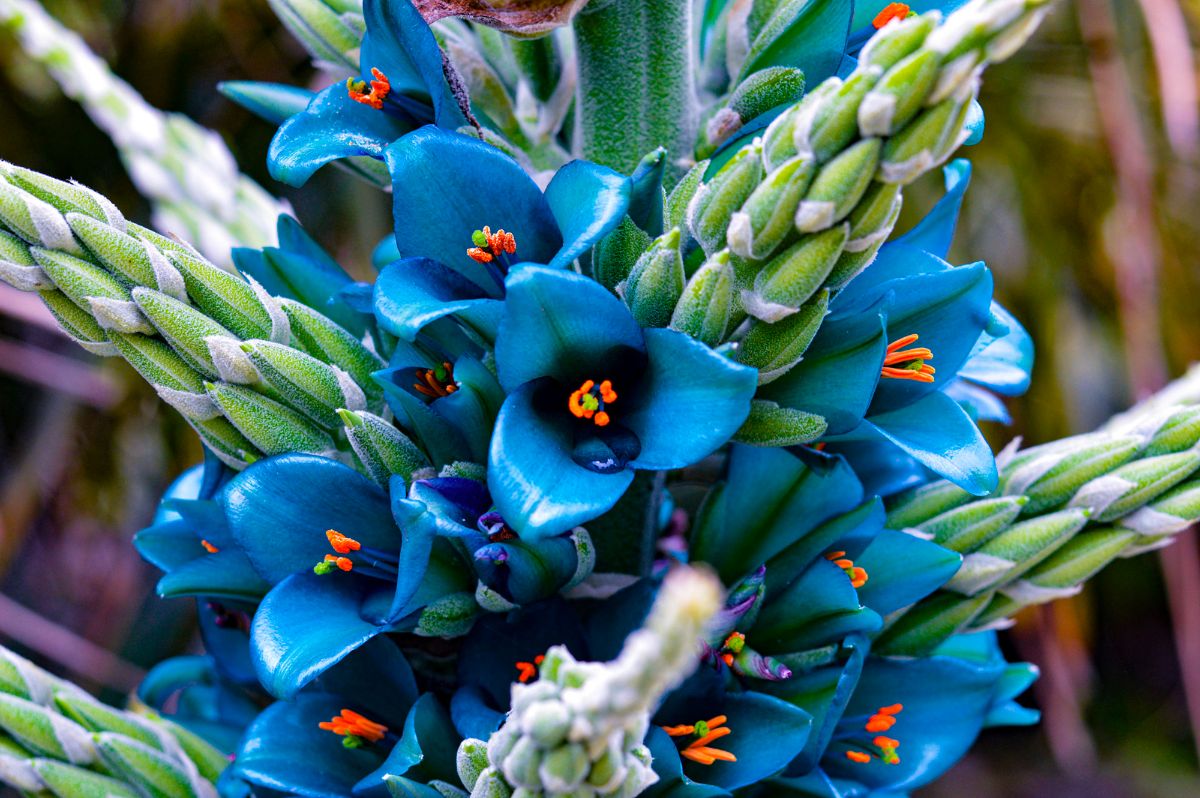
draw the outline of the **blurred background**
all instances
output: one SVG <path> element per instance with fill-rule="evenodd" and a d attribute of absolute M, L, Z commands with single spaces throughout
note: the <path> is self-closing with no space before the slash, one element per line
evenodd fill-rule
<path fill-rule="evenodd" d="M 1033 390 L 1010 404 L 1014 424 L 987 430 L 997 446 L 1018 435 L 1032 444 L 1091 429 L 1200 358 L 1200 129 L 1194 42 L 1200 35 L 1198 0 L 1063 0 L 1034 40 L 1011 61 L 988 72 L 982 100 L 988 119 L 984 142 L 965 153 L 976 165 L 953 253 L 956 264 L 985 259 L 996 275 L 998 297 L 1029 329 L 1039 346 Z M 62 335 L 35 297 L 0 289 L 0 641 L 111 700 L 120 700 L 152 663 L 195 646 L 192 601 L 159 601 L 152 595 L 156 572 L 138 558 L 128 539 L 151 519 L 157 498 L 172 477 L 201 458 L 196 437 L 122 361 L 90 357 Z M 1192 531 L 1170 549 L 1109 566 L 1079 597 L 1030 612 L 1006 638 L 1009 654 L 1039 663 L 1044 675 L 1027 698 L 1045 712 L 1040 727 L 987 732 L 972 754 L 926 796 L 1200 796 L 1200 559 Z M 155 107 L 183 113 L 222 134 L 246 174 L 293 205 L 300 220 L 355 274 L 367 276 L 370 246 L 391 227 L 387 196 L 341 172 L 324 170 L 300 193 L 269 179 L 264 158 L 272 130 L 218 95 L 217 81 L 248 78 L 302 84 L 314 79 L 308 56 L 280 25 L 263 0 L 45 0 L 48 11 L 75 30 Z M 150 207 L 135 190 L 108 138 L 0 28 L 0 159 L 83 182 L 111 198 L 131 219 L 148 224 Z M 933 178 L 919 186 L 905 213 L 916 219 L 939 189 Z"/>

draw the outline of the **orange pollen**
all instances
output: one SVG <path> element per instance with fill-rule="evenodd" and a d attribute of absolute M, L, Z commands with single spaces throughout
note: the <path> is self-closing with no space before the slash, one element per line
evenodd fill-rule
<path fill-rule="evenodd" d="M 544 655 L 537 655 L 532 662 L 521 661 L 514 664 L 518 671 L 518 681 L 522 683 L 526 683 L 532 679 L 537 673 L 537 668 L 545 659 Z"/>
<path fill-rule="evenodd" d="M 344 535 L 336 530 L 328 529 L 325 534 L 332 548 L 339 554 L 347 554 L 353 551 L 357 551 L 361 549 L 361 544 L 354 539 Z"/>
<path fill-rule="evenodd" d="M 207 540 L 202 539 L 200 542 L 202 547 L 210 554 L 214 554 L 220 551 L 218 547 L 214 545 Z"/>
<path fill-rule="evenodd" d="M 898 19 L 902 20 L 908 17 L 911 12 L 911 8 L 906 4 L 893 2 L 884 7 L 874 19 L 872 24 L 876 29 L 880 29 L 893 20 Z"/>
<path fill-rule="evenodd" d="M 829 560 L 846 573 L 854 588 L 860 588 L 867 583 L 869 576 L 866 570 L 861 567 L 855 566 L 852 560 L 845 558 L 846 551 L 835 551 L 825 555 L 827 560 Z"/>
<path fill-rule="evenodd" d="M 728 716 L 720 715 L 705 721 L 700 721 L 696 723 L 661 727 L 670 737 L 679 737 L 693 735 L 697 737 L 679 752 L 681 756 L 699 764 L 710 765 L 717 761 L 737 762 L 736 756 L 728 751 L 712 747 L 711 743 L 732 733 L 732 729 L 725 726 Z"/>
<path fill-rule="evenodd" d="M 318 724 L 320 729 L 332 732 L 341 736 L 354 736 L 370 742 L 377 742 L 383 739 L 388 731 L 388 727 L 374 722 L 355 712 L 343 708 L 340 714 L 334 717 L 329 721 L 325 721 Z"/>
<path fill-rule="evenodd" d="M 361 80 L 356 80 L 352 78 L 347 80 L 347 88 L 350 98 L 359 103 L 367 105 L 376 110 L 382 110 L 384 102 L 391 90 L 390 82 L 384 73 L 376 68 L 372 68 L 371 72 L 374 79 L 370 81 L 370 92 L 367 91 L 368 82 Z"/>
<path fill-rule="evenodd" d="M 419 381 L 412 386 L 417 392 L 435 399 L 447 396 L 456 392 L 460 388 L 454 378 L 453 367 L 450 362 L 443 362 L 440 368 L 433 368 L 418 370 L 415 374 Z"/>
<path fill-rule="evenodd" d="M 353 563 L 349 558 L 342 556 L 337 556 L 333 554 L 326 554 L 324 558 L 326 562 L 333 562 L 338 568 L 344 572 L 350 572 L 353 568 Z"/>
<path fill-rule="evenodd" d="M 472 237 L 473 241 L 476 245 L 467 250 L 467 255 L 477 262 L 486 264 L 491 262 L 495 257 L 504 254 L 513 255 L 517 248 L 514 234 L 501 228 L 496 233 L 492 233 L 490 226 L 485 226 L 480 230 L 475 232 Z"/>
<path fill-rule="evenodd" d="M 898 740 L 884 736 L 876 736 L 873 741 L 874 745 L 880 748 L 898 748 L 900 744 Z"/>
<path fill-rule="evenodd" d="M 867 763 L 871 760 L 871 756 L 864 752 L 853 750 L 848 750 L 846 753 L 846 757 L 853 762 L 861 764 Z"/>
<path fill-rule="evenodd" d="M 585 380 L 579 388 L 571 394 L 568 401 L 568 408 L 575 417 L 582 419 L 591 419 L 595 425 L 602 427 L 606 426 L 612 421 L 605 409 L 606 404 L 615 402 L 619 395 L 614 391 L 611 380 L 604 380 L 597 385 L 594 380 Z"/>
<path fill-rule="evenodd" d="M 933 359 L 934 355 L 930 349 L 923 347 L 908 349 L 903 348 L 919 340 L 918 334 L 909 334 L 888 345 L 881 370 L 881 377 L 929 383 L 933 383 L 936 369 L 924 361 Z"/>

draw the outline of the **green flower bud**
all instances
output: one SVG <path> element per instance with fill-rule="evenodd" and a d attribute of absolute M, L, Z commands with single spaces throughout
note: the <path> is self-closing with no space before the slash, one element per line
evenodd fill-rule
<path fill-rule="evenodd" d="M 54 284 L 36 263 L 26 243 L 18 237 L 0 230 L 0 279 L 21 291 L 41 291 L 54 288 Z"/>
<path fill-rule="evenodd" d="M 382 487 L 387 488 L 393 475 L 401 475 L 406 485 L 410 485 L 416 471 L 430 467 L 430 462 L 417 446 L 396 427 L 378 416 L 365 412 L 357 412 L 338 408 L 337 413 L 344 425 L 349 442 L 370 476 Z"/>
<path fill-rule="evenodd" d="M 160 397 L 190 418 L 211 418 L 217 413 L 203 387 L 204 378 L 183 358 L 161 340 L 143 335 L 130 335 L 113 332 L 108 336 L 120 354 L 159 393 Z"/>
<path fill-rule="evenodd" d="M 464 635 L 470 630 L 479 614 L 480 609 L 474 598 L 473 592 L 457 592 L 440 597 L 427 605 L 421 610 L 416 627 L 413 631 L 416 635 L 426 637 L 454 638 Z"/>
<path fill-rule="evenodd" d="M 1200 439 L 1200 407 L 1186 407 L 1174 412 L 1155 432 L 1142 453 L 1143 458 L 1178 452 L 1192 448 Z"/>
<path fill-rule="evenodd" d="M 59 180 L 29 169 L 5 164 L 1 168 L 10 183 L 52 206 L 63 215 L 75 213 L 84 215 L 121 230 L 126 228 L 126 220 L 112 202 L 93 190 L 78 183 Z"/>
<path fill-rule="evenodd" d="M 908 56 L 889 69 L 864 98 L 858 110 L 858 124 L 863 136 L 890 136 L 904 127 L 921 109 L 924 101 L 931 91 L 940 73 L 940 57 L 930 50 L 920 50 Z"/>
<path fill-rule="evenodd" d="M 910 609 L 881 633 L 872 646 L 872 653 L 885 656 L 925 656 L 942 642 L 967 627 L 991 600 L 991 594 L 986 593 L 971 597 L 966 597 L 950 592 L 939 592 Z"/>
<path fill-rule="evenodd" d="M 860 141 L 837 156 L 822 167 L 797 209 L 795 216 L 795 228 L 804 234 L 824 230 L 846 218 L 863 197 L 871 182 L 877 166 L 883 145 L 880 139 L 872 138 Z"/>
<path fill-rule="evenodd" d="M 91 732 L 111 732 L 137 741 L 161 751 L 163 747 L 161 733 L 148 722 L 134 716 L 106 706 L 84 694 L 64 691 L 55 695 L 54 704 L 62 714 Z"/>
<path fill-rule="evenodd" d="M 369 406 L 375 406 L 382 398 L 382 389 L 371 375 L 385 365 L 382 360 L 342 327 L 318 312 L 299 302 L 282 298 L 278 301 L 288 319 L 295 345 L 319 360 L 342 369 L 365 391 Z"/>
<path fill-rule="evenodd" d="M 57 287 L 82 309 L 90 313 L 101 327 L 127 333 L 154 331 L 132 301 L 129 291 L 114 277 L 99 266 L 77 257 L 63 253 L 34 247 L 30 251 L 40 267 L 54 282 Z"/>
<path fill-rule="evenodd" d="M 849 225 L 843 224 L 828 230 L 806 236 L 774 258 L 755 276 L 751 288 L 742 290 L 741 299 L 746 311 L 755 318 L 771 323 L 777 322 L 797 312 L 822 286 L 841 254 L 848 235 Z"/>
<path fill-rule="evenodd" d="M 93 354 L 109 357 L 117 355 L 118 351 L 110 341 L 108 333 L 100 326 L 89 312 L 82 309 L 59 290 L 44 290 L 39 292 L 39 296 L 58 322 L 71 338 L 82 347 Z"/>
<path fill-rule="evenodd" d="M 241 470 L 264 455 L 256 446 L 225 418 L 216 417 L 211 419 L 203 420 L 188 419 L 189 423 L 208 447 L 227 465 L 236 470 Z"/>
<path fill-rule="evenodd" d="M 131 295 L 141 311 L 159 333 L 181 357 L 199 372 L 210 378 L 221 375 L 211 355 L 207 339 L 217 337 L 236 339 L 231 332 L 195 308 L 156 290 L 135 286 Z"/>
<path fill-rule="evenodd" d="M 810 154 L 820 163 L 825 163 L 843 151 L 859 137 L 858 110 L 864 99 L 883 73 L 882 68 L 862 67 L 854 71 L 837 89 L 814 117 L 806 139 L 800 141 L 798 128 L 796 144 L 800 152 Z"/>
<path fill-rule="evenodd" d="M 677 227 L 683 229 L 687 223 L 689 206 L 701 187 L 710 162 L 704 159 L 691 168 L 671 191 L 667 197 L 665 204 L 664 227 L 668 229 Z"/>
<path fill-rule="evenodd" d="M 539 771 L 543 757 L 543 753 L 533 738 L 522 736 L 516 742 L 503 761 L 501 770 L 507 782 L 515 787 L 524 787 L 531 790 L 540 788 Z"/>
<path fill-rule="evenodd" d="M 681 236 L 679 228 L 674 228 L 654 241 L 637 261 L 624 284 L 620 290 L 634 317 L 642 327 L 666 327 L 670 323 L 675 308 L 683 294 L 686 278 L 681 251 Z"/>
<path fill-rule="evenodd" d="M 365 28 L 361 13 L 346 12 L 344 4 L 322 0 L 267 0 L 281 21 L 317 61 L 355 72 L 359 70 L 359 50 Z"/>
<path fill-rule="evenodd" d="M 592 255 L 593 277 L 600 283 L 610 290 L 616 290 L 619 285 L 628 278 L 638 259 L 646 253 L 651 244 L 651 237 L 637 226 L 630 217 L 626 216 L 615 230 L 599 242 L 594 249 Z"/>
<path fill-rule="evenodd" d="M 469 738 L 462 741 L 458 749 L 456 759 L 456 769 L 461 782 L 469 790 L 473 790 L 480 776 L 488 766 L 487 745 L 483 740 Z"/>
<path fill-rule="evenodd" d="M 784 162 L 798 155 L 815 156 L 811 139 L 816 120 L 826 114 L 826 110 L 844 86 L 841 78 L 833 77 L 824 81 L 807 94 L 803 100 L 794 107 L 793 112 L 786 113 L 769 126 L 764 137 L 764 160 L 773 166 Z"/>
<path fill-rule="evenodd" d="M 84 252 L 74 237 L 63 215 L 51 205 L 12 185 L 0 176 L 0 225 L 30 244 L 50 250 L 56 250 L 79 256 Z"/>
<path fill-rule="evenodd" d="M 510 798 L 513 794 L 512 789 L 505 783 L 504 778 L 496 767 L 490 767 L 481 773 L 472 790 L 470 798 Z"/>
<path fill-rule="evenodd" d="M 859 56 L 859 64 L 889 69 L 911 53 L 921 47 L 929 33 L 933 31 L 941 21 L 941 14 L 936 11 L 919 16 L 912 15 L 903 20 L 890 23 L 874 35 L 861 50 Z"/>
<path fill-rule="evenodd" d="M 50 793 L 60 798 L 141 798 L 140 794 L 127 785 L 112 778 L 73 765 L 46 759 L 40 759 L 31 761 L 31 766 Z"/>
<path fill-rule="evenodd" d="M 970 552 L 992 539 L 1015 521 L 1028 501 L 1023 495 L 979 500 L 949 510 L 919 524 L 914 528 L 933 536 L 934 542 L 947 548 L 962 553 Z"/>
<path fill-rule="evenodd" d="M 552 794 L 565 794 L 576 790 L 588 775 L 590 768 L 590 760 L 584 746 L 577 744 L 571 744 L 558 747 L 548 753 L 543 760 L 539 770 L 540 787 Z"/>
<path fill-rule="evenodd" d="M 875 182 L 850 216 L 851 232 L 844 251 L 831 272 L 827 283 L 832 290 L 843 287 L 872 263 L 898 221 L 903 203 L 898 185 Z"/>
<path fill-rule="evenodd" d="M 157 248 L 110 225 L 83 214 L 71 213 L 66 218 L 74 234 L 103 266 L 132 283 L 161 291 L 177 299 L 186 301 L 187 297 L 182 275 Z"/>
<path fill-rule="evenodd" d="M 741 149 L 717 174 L 696 193 L 689 207 L 688 217 L 691 233 L 710 256 L 725 247 L 727 231 L 732 215 L 739 210 L 762 179 L 763 175 L 761 144 L 755 143 Z"/>
<path fill-rule="evenodd" d="M 765 400 L 752 400 L 749 417 L 732 438 L 737 442 L 762 446 L 789 446 L 813 442 L 821 437 L 827 429 L 827 420 L 822 416 L 793 408 L 783 407 L 774 402 Z"/>
<path fill-rule="evenodd" d="M 1200 452 L 1190 450 L 1184 452 L 1140 459 L 1120 467 L 1087 483 L 1071 498 L 1070 506 L 1090 508 L 1098 522 L 1111 522 L 1131 512 L 1185 479 L 1200 468 Z"/>
<path fill-rule="evenodd" d="M 796 156 L 775 169 L 755 189 L 740 210 L 731 217 L 727 234 L 730 250 L 743 257 L 758 260 L 766 258 L 793 232 L 796 209 L 807 191 L 815 174 L 815 160 L 809 156 Z"/>
<path fill-rule="evenodd" d="M 88 732 L 76 723 L 36 703 L 8 694 L 0 694 L 0 729 L 19 744 L 33 753 L 80 765 L 88 765 L 95 760 L 96 753 Z"/>
<path fill-rule="evenodd" d="M 261 340 L 252 340 L 239 344 L 265 384 L 275 390 L 285 403 L 302 412 L 327 429 L 336 429 L 342 425 L 336 410 L 343 407 L 353 411 L 365 409 L 366 402 L 364 392 L 346 373 L 292 347 Z"/>
<path fill-rule="evenodd" d="M 879 181 L 907 185 L 945 160 L 958 145 L 963 137 L 966 115 L 969 109 L 969 102 L 949 99 L 923 111 L 896 134 L 888 139 L 883 147 L 876 177 Z"/>
<path fill-rule="evenodd" d="M 983 574 L 969 582 L 956 576 L 946 587 L 973 594 L 1022 574 L 1049 556 L 1087 524 L 1091 511 L 1077 508 L 1072 508 L 1032 518 L 1014 525 L 997 535 L 964 559 L 964 569 L 973 557 L 979 564 L 990 563 L 997 566 L 1002 559 L 1014 564 L 1006 568 L 989 570 L 985 579 Z"/>
<path fill-rule="evenodd" d="M 736 360 L 759 370 L 759 384 L 767 384 L 786 373 L 799 362 L 820 328 L 828 309 L 830 294 L 829 290 L 821 290 L 795 313 L 772 324 L 757 320 L 752 321 L 745 335 L 737 344 Z"/>
<path fill-rule="evenodd" d="M 206 383 L 206 390 L 226 418 L 260 450 L 269 456 L 291 452 L 304 452 L 330 456 L 336 448 L 329 435 L 304 416 L 279 402 L 243 387 L 224 383 Z"/>
<path fill-rule="evenodd" d="M 200 778 L 198 774 L 188 772 L 176 761 L 167 755 L 144 744 L 117 734 L 101 733 L 94 736 L 96 747 L 104 762 L 113 772 L 148 794 L 165 798 L 207 798 L 215 793 L 213 786 Z"/>
<path fill-rule="evenodd" d="M 1136 534 L 1129 531 L 1107 528 L 1082 531 L 1022 578 L 999 589 L 1003 594 L 1022 606 L 1038 604 L 1075 594 L 1082 589 L 1082 584 L 1117 557 L 1135 540 Z"/>
<path fill-rule="evenodd" d="M 188 295 L 200 310 L 242 339 L 256 338 L 267 339 L 281 343 L 290 342 L 290 332 L 287 316 L 278 308 L 277 303 L 257 283 L 245 281 L 219 268 L 198 256 L 170 253 L 169 259 L 183 275 Z"/>
<path fill-rule="evenodd" d="M 721 343 L 726 332 L 731 315 L 734 297 L 734 275 L 727 250 L 718 253 L 707 260 L 688 282 L 672 316 L 670 327 L 685 333 L 711 346 Z"/>
<path fill-rule="evenodd" d="M 1146 505 L 1120 519 L 1117 523 L 1122 527 L 1137 532 L 1141 537 L 1153 540 L 1139 540 L 1139 546 L 1149 542 L 1158 541 L 1182 531 L 1200 519 L 1200 480 L 1191 480 L 1166 492 Z"/>
<path fill-rule="evenodd" d="M 1085 440 L 1065 450 L 1052 450 L 1042 455 L 1018 462 L 1004 469 L 1001 481 L 1001 492 L 1007 495 L 1023 495 L 1030 499 L 1024 510 L 1024 515 L 1033 515 L 1064 504 L 1086 483 L 1111 471 L 1136 456 L 1144 442 L 1141 436 L 1131 435 L 1092 441 Z"/>
<path fill-rule="evenodd" d="M 974 498 L 970 493 L 948 481 L 935 481 L 909 490 L 892 499 L 889 505 L 887 517 L 887 526 L 893 529 L 920 528 L 923 523 L 970 501 Z"/>

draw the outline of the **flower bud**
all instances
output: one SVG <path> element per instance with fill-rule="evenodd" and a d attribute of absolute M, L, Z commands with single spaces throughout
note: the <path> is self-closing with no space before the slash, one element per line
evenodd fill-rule
<path fill-rule="evenodd" d="M 733 437 L 734 441 L 751 445 L 779 447 L 810 443 L 820 438 L 827 429 L 828 425 L 824 417 L 794 408 L 783 407 L 772 401 L 762 400 L 753 400 L 748 418 Z"/>
<path fill-rule="evenodd" d="M 863 136 L 890 136 L 898 131 L 911 120 L 922 107 L 937 80 L 940 70 L 940 58 L 930 50 L 919 50 L 905 58 L 889 69 L 864 98 L 858 110 L 858 126 Z"/>
<path fill-rule="evenodd" d="M 304 416 L 277 401 L 244 387 L 223 383 L 206 383 L 205 388 L 222 413 L 255 447 L 268 455 L 282 454 L 290 452 L 304 452 L 330 456 L 336 449 L 329 435 Z"/>
<path fill-rule="evenodd" d="M 849 225 L 843 224 L 828 230 L 806 236 L 770 261 L 754 278 L 751 288 L 742 290 L 742 304 L 751 316 L 770 323 L 777 322 L 797 312 L 822 286 L 841 254 L 848 235 Z"/>
<path fill-rule="evenodd" d="M 1184 480 L 1200 467 L 1200 453 L 1194 449 L 1183 452 L 1140 459 L 1120 467 L 1085 484 L 1071 499 L 1070 506 L 1090 508 L 1098 522 L 1110 522 L 1130 513 L 1147 502 Z"/>
<path fill-rule="evenodd" d="M 412 441 L 392 424 L 377 416 L 367 412 L 338 408 L 337 413 L 343 423 L 348 440 L 371 478 L 382 487 L 387 488 L 393 475 L 399 475 L 410 486 L 415 472 L 431 466 L 428 459 Z"/>
<path fill-rule="evenodd" d="M 914 528 L 933 536 L 934 542 L 947 548 L 962 553 L 973 551 L 1010 526 L 1017 518 L 1029 500 L 1023 496 L 1011 496 L 991 499 L 982 499 L 947 511 L 919 524 Z"/>
<path fill-rule="evenodd" d="M 66 333 L 79 345 L 93 354 L 108 357 L 115 356 L 119 353 L 110 341 L 108 333 L 99 325 L 91 313 L 82 309 L 62 292 L 57 290 L 41 290 L 38 295 Z"/>
<path fill-rule="evenodd" d="M 683 294 L 672 315 L 670 328 L 686 333 L 712 347 L 723 341 L 731 316 L 734 297 L 734 274 L 727 251 L 722 251 L 709 258 L 691 278 L 685 287 Z"/>
<path fill-rule="evenodd" d="M 321 361 L 344 370 L 366 394 L 369 406 L 376 406 L 382 395 L 382 389 L 373 378 L 373 373 L 384 366 L 383 361 L 360 341 L 338 324 L 327 317 L 303 304 L 289 299 L 282 298 L 277 301 L 286 315 L 292 332 L 294 345 Z"/>
<path fill-rule="evenodd" d="M 1028 516 L 1064 504 L 1087 482 L 1108 473 L 1135 457 L 1143 445 L 1143 439 L 1140 434 L 1096 439 L 1086 438 L 1065 447 L 1056 447 L 1041 453 L 1033 452 L 1021 453 L 1013 463 L 1003 469 L 1000 488 L 1005 495 L 1025 495 L 1029 501 L 1023 512 Z"/>
<path fill-rule="evenodd" d="M 654 241 L 636 262 L 620 292 L 634 317 L 642 327 L 665 327 L 670 324 L 673 312 L 683 294 L 686 279 L 684 265 L 680 249 L 681 241 L 680 229 L 674 228 Z"/>
<path fill-rule="evenodd" d="M 809 188 L 816 171 L 814 159 L 810 156 L 796 156 L 769 173 L 764 181 L 758 185 L 740 209 L 731 217 L 727 237 L 731 251 L 745 258 L 760 260 L 769 256 L 793 232 L 796 209 Z"/>
<path fill-rule="evenodd" d="M 795 222 L 796 229 L 802 233 L 817 232 L 828 228 L 846 218 L 863 197 L 870 185 L 878 164 L 883 143 L 879 138 L 863 139 L 843 152 L 823 166 L 816 176 L 796 211 Z"/>
<path fill-rule="evenodd" d="M 918 116 L 895 135 L 887 139 L 882 151 L 877 179 L 883 182 L 907 185 L 948 158 L 961 139 L 970 105 L 969 101 L 959 101 L 949 99 L 921 112 Z"/>
<path fill-rule="evenodd" d="M 707 253 L 712 254 L 725 247 L 727 232 L 732 215 L 739 210 L 762 179 L 763 175 L 761 143 L 757 141 L 743 148 L 707 183 L 697 192 L 689 206 L 688 217 L 691 232 Z"/>
<path fill-rule="evenodd" d="M 297 349 L 269 341 L 251 340 L 239 345 L 265 384 L 275 391 L 286 404 L 302 412 L 327 429 L 335 429 L 343 426 L 336 412 L 340 407 L 355 411 L 366 409 L 366 400 L 362 390 L 343 370 L 332 367 Z"/>
<path fill-rule="evenodd" d="M 773 323 L 757 320 L 752 321 L 744 337 L 739 341 L 736 353 L 737 362 L 759 369 L 759 384 L 766 384 L 783 375 L 799 362 L 818 331 L 827 312 L 830 295 L 829 290 L 821 290 L 795 313 Z"/>

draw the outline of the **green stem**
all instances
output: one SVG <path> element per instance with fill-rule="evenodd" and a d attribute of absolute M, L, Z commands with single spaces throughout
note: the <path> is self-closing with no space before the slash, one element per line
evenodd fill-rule
<path fill-rule="evenodd" d="M 578 118 L 583 154 L 586 158 L 630 174 L 644 155 L 661 145 L 668 150 L 670 169 L 676 179 L 682 172 L 680 161 L 689 157 L 694 144 L 697 110 L 694 82 L 691 0 L 613 0 L 579 15 L 575 22 L 579 68 Z"/>

